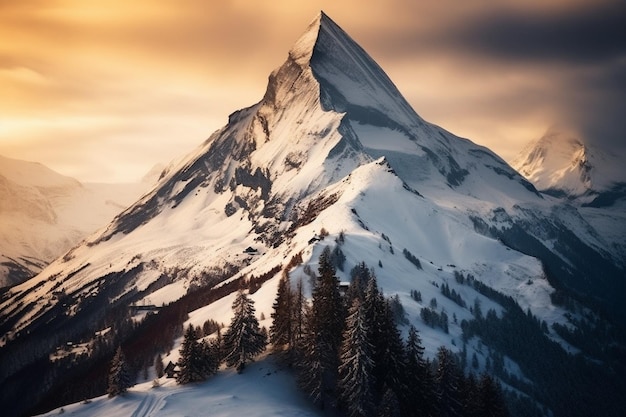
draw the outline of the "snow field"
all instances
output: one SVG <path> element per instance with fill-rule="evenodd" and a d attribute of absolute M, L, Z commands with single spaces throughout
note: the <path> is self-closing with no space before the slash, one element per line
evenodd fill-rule
<path fill-rule="evenodd" d="M 188 417 L 208 415 L 218 417 L 262 417 L 277 416 L 311 417 L 324 415 L 310 403 L 295 385 L 290 371 L 282 368 L 277 364 L 272 356 L 268 355 L 255 362 L 248 365 L 241 375 L 230 369 L 222 369 L 206 381 L 183 386 L 177 385 L 173 379 L 160 378 L 161 386 L 154 388 L 151 381 L 135 385 L 125 395 L 112 398 L 105 396 L 96 398 L 87 403 L 78 403 L 62 407 L 64 415 L 91 417 Z M 60 409 L 55 409 L 43 415 L 52 416 L 60 414 Z"/>

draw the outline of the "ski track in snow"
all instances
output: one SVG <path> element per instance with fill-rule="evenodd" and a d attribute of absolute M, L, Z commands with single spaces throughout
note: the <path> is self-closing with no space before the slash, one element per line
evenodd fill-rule
<path fill-rule="evenodd" d="M 209 415 L 215 417 L 265 417 L 269 416 L 318 417 L 324 415 L 321 411 L 311 404 L 304 394 L 298 391 L 289 372 L 282 370 L 271 356 L 262 357 L 256 362 L 250 363 L 241 375 L 230 369 L 223 369 L 206 381 L 182 386 L 178 385 L 172 379 L 160 378 L 162 386 L 154 388 L 151 382 L 141 383 L 131 388 L 126 394 L 112 398 L 105 396 L 96 398 L 87 403 L 75 403 L 49 412 L 43 415 L 49 417 L 59 415 L 62 410 L 63 415 L 82 417 L 190 417 Z"/>
<path fill-rule="evenodd" d="M 152 417 L 156 415 L 156 412 L 161 409 L 165 401 L 166 396 L 158 396 L 152 393 L 145 393 L 145 397 L 140 403 L 137 409 L 132 413 L 131 417 Z"/>

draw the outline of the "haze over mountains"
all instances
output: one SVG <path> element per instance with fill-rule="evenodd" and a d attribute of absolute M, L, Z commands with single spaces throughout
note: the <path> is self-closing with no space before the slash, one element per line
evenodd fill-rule
<path fill-rule="evenodd" d="M 607 152 L 596 144 L 588 145 L 577 133 L 558 128 L 551 128 L 540 138 L 530 143 L 517 157 L 511 164 L 540 190 L 548 193 L 567 197 L 582 204 L 591 203 L 601 194 L 622 188 L 626 182 L 626 173 L 621 165 L 623 156 Z M 600 200 L 594 204 L 603 204 Z"/>
<path fill-rule="evenodd" d="M 156 176 L 152 174 L 141 182 L 125 184 L 83 184 L 76 180 L 59 174 L 41 164 L 12 159 L 0 156 L 0 287 L 11 286 L 22 282 L 40 272 L 45 266 L 68 250 L 89 234 L 106 225 L 117 214 L 133 202 L 156 181 Z"/>
<path fill-rule="evenodd" d="M 341 281 L 350 281 L 350 270 L 362 261 L 373 269 L 386 296 L 397 296 L 407 312 L 401 330 L 413 323 L 420 331 L 430 359 L 442 344 L 466 358 L 477 357 L 474 370 L 494 373 L 517 398 L 559 415 L 584 414 L 596 409 L 605 415 L 618 415 L 619 374 L 623 332 L 626 257 L 615 236 L 603 233 L 601 207 L 592 222 L 570 201 L 543 194 L 495 153 L 421 119 L 378 65 L 349 35 L 321 12 L 290 51 L 286 61 L 270 75 L 267 90 L 260 102 L 229 115 L 229 122 L 183 160 L 170 166 L 155 187 L 95 234 L 46 267 L 38 276 L 5 292 L 0 300 L 0 323 L 3 366 L 1 371 L 2 405 L 21 413 L 32 403 L 54 404 L 54 392 L 62 385 L 71 399 L 69 386 L 80 387 L 90 394 L 100 393 L 97 380 L 77 371 L 70 380 L 60 371 L 60 363 L 50 362 L 69 342 L 80 343 L 94 356 L 76 358 L 84 363 L 110 360 L 102 350 L 141 334 L 140 329 L 124 340 L 121 329 L 133 313 L 132 304 L 173 305 L 185 312 L 181 324 L 201 325 L 208 317 L 227 322 L 232 294 L 225 294 L 205 306 L 193 296 L 245 285 L 263 316 L 269 317 L 281 269 L 290 274 L 294 284 L 302 278 L 307 296 L 311 294 L 318 257 L 326 245 L 341 254 L 337 274 Z M 15 404 L 15 395 L 33 383 L 28 368 L 37 367 L 41 380 L 55 381 L 30 389 L 28 402 Z M 568 388 L 559 384 L 552 365 L 572 373 Z M 425 310 L 445 318 L 445 327 L 423 320 Z M 593 370 L 600 381 L 578 378 Z M 595 344 L 615 346 L 615 351 L 608 351 Z M 165 404 L 153 414 L 165 415 Z M 597 363 L 613 365 L 597 371 Z"/>

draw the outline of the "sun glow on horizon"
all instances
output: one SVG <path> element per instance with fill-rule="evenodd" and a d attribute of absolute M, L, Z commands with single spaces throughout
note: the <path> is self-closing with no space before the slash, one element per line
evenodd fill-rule
<path fill-rule="evenodd" d="M 552 56 L 541 57 L 542 45 L 531 45 L 519 52 L 481 42 L 490 29 L 497 33 L 499 19 L 524 29 L 535 20 L 568 24 L 595 10 L 583 2 L 515 2 L 500 8 L 479 1 L 455 5 L 455 13 L 450 13 L 450 5 L 394 0 L 389 4 L 351 0 L 339 4 L 324 0 L 312 5 L 282 1 L 265 4 L 245 1 L 211 2 L 191 0 L 183 4 L 175 2 L 126 1 L 26 0 L 1 4 L 0 13 L 0 155 L 41 162 L 52 167 L 74 167 L 63 174 L 77 175 L 80 180 L 118 181 L 137 177 L 138 169 L 166 162 L 203 141 L 216 129 L 225 124 L 229 113 L 256 103 L 263 95 L 269 73 L 283 63 L 291 46 L 321 8 L 342 27 L 382 66 L 417 112 L 427 120 L 488 147 L 509 160 L 529 141 L 535 139 L 554 123 L 569 124 L 591 117 L 583 110 L 607 97 L 617 110 L 622 103 L 610 84 L 599 90 L 603 76 L 615 69 L 555 61 Z M 601 12 L 613 4 L 608 0 L 596 6 Z M 129 150 L 144 149 L 130 160 Z M 115 161 L 107 170 L 101 167 Z"/>

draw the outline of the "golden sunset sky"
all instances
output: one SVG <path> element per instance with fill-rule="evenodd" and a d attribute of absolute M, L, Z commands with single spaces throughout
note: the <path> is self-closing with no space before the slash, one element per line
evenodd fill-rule
<path fill-rule="evenodd" d="M 622 0 L 526 0 L 504 1 L 470 0 L 413 1 L 405 0 L 377 1 L 352 0 L 308 1 L 108 0 L 0 0 L 0 155 L 38 162 L 82 181 L 113 182 L 137 180 L 157 162 L 166 163 L 190 151 L 226 122 L 229 114 L 262 99 L 269 73 L 286 59 L 288 50 L 321 8 L 345 30 L 380 64 L 418 113 L 427 120 L 488 147 L 509 161 L 527 143 L 555 124 L 579 131 L 587 140 L 623 147 L 626 80 L 626 15 Z"/>

